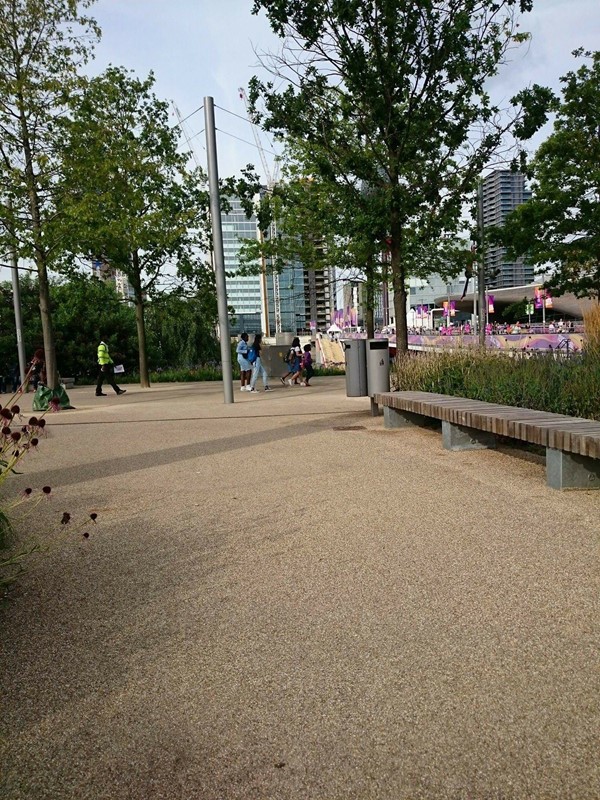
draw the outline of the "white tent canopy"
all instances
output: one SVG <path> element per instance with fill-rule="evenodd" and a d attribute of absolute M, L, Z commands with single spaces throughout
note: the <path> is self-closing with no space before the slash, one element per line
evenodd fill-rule
<path fill-rule="evenodd" d="M 342 329 L 336 324 L 334 323 L 327 329 L 327 333 L 338 333 L 342 332 Z"/>

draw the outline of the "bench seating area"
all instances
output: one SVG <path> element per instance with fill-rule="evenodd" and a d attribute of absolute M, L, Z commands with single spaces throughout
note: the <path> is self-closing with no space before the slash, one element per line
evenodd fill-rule
<path fill-rule="evenodd" d="M 558 489 L 600 489 L 600 422 L 545 412 L 432 393 L 405 391 L 374 394 L 373 401 L 384 410 L 384 424 L 386 428 L 398 428 L 415 425 L 427 425 L 432 419 L 441 420 L 443 445 L 447 450 L 459 450 L 496 447 L 496 435 L 546 447 L 547 486 Z"/>

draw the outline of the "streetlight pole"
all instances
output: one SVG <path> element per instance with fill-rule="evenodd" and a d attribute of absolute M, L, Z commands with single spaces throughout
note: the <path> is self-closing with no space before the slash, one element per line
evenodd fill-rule
<path fill-rule="evenodd" d="M 205 124 L 207 147 L 207 163 L 208 169 L 211 219 L 212 224 L 215 276 L 217 295 L 222 371 L 225 403 L 230 404 L 234 402 L 233 395 L 233 382 L 230 338 L 226 287 L 219 187 L 214 111 L 214 101 L 212 97 L 204 97 Z"/>
<path fill-rule="evenodd" d="M 20 288 L 18 272 L 18 260 L 14 238 L 13 211 L 12 198 L 8 199 L 8 208 L 10 220 L 9 223 L 9 228 L 11 235 L 9 249 L 9 253 L 11 265 L 13 296 L 13 305 L 14 311 L 20 379 L 20 385 L 24 385 L 26 372 L 26 358 L 23 338 L 22 333 L 22 322 L 21 305 Z"/>
<path fill-rule="evenodd" d="M 485 274 L 485 233 L 483 217 L 483 183 L 480 179 L 478 186 L 478 216 L 480 239 L 480 250 L 478 264 L 478 304 L 479 344 L 484 348 L 486 342 L 485 338 L 486 334 L 486 297 Z"/>

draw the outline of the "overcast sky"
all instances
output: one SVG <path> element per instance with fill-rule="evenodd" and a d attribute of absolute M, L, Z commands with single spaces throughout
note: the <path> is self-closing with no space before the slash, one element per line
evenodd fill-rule
<path fill-rule="evenodd" d="M 97 0 L 93 12 L 103 31 L 102 40 L 97 48 L 94 70 L 100 71 L 110 63 L 131 68 L 142 78 L 152 69 L 156 77 L 156 93 L 165 99 L 175 102 L 184 118 L 202 105 L 204 96 L 213 96 L 215 104 L 244 117 L 246 111 L 237 91 L 255 74 L 264 77 L 254 51 L 277 50 L 278 42 L 262 13 L 259 17 L 251 15 L 252 0 Z M 523 16 L 521 29 L 532 33 L 532 41 L 513 54 L 512 60 L 494 82 L 494 98 L 505 101 L 526 85 L 537 83 L 558 88 L 558 79 L 575 65 L 570 52 L 580 46 L 592 50 L 600 48 L 600 4 L 598 0 L 534 0 L 534 12 Z M 249 124 L 216 108 L 220 176 L 232 175 L 250 161 L 262 172 L 259 156 Z M 188 132 L 192 137 L 204 128 L 203 111 L 187 120 Z M 204 134 L 193 139 L 198 158 L 205 165 Z M 269 150 L 270 142 L 266 135 L 260 134 L 265 149 Z M 248 140 L 248 145 L 234 139 L 229 134 Z"/>

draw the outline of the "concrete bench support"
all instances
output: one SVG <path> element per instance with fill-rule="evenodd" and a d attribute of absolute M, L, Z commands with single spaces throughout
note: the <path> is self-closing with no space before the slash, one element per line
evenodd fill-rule
<path fill-rule="evenodd" d="M 393 429 L 418 426 L 419 427 L 427 427 L 431 426 L 432 420 L 424 415 L 416 414 L 412 412 L 399 410 L 386 406 L 383 407 L 384 417 L 384 427 Z"/>
<path fill-rule="evenodd" d="M 444 449 L 455 451 L 478 449 L 496 449 L 496 437 L 491 433 L 443 421 L 442 422 L 442 440 Z"/>
<path fill-rule="evenodd" d="M 569 453 L 546 447 L 546 464 L 547 486 L 556 489 L 600 489 L 600 460 L 590 458 L 577 454 Z"/>
<path fill-rule="evenodd" d="M 554 489 L 577 489 L 600 490 L 600 420 L 592 420 L 530 409 L 508 406 L 471 399 L 419 391 L 375 392 L 373 400 L 384 409 L 384 423 L 386 428 L 396 428 L 442 426 L 443 448 L 452 451 L 491 448 L 496 448 L 496 437 L 505 437 L 547 448 L 547 486 Z"/>

